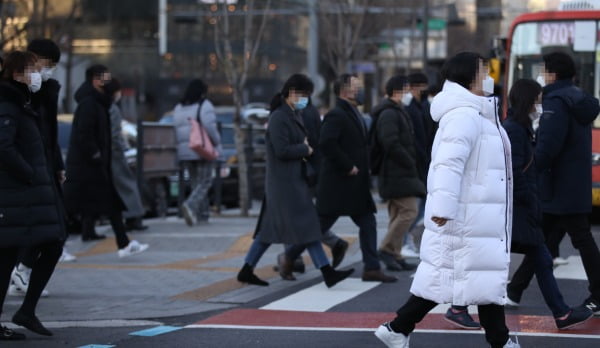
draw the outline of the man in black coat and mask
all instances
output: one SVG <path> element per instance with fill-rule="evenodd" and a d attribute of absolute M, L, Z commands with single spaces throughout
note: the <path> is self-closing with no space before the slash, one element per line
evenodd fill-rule
<path fill-rule="evenodd" d="M 149 245 L 139 243 L 134 240 L 130 241 L 127 236 L 122 214 L 125 207 L 116 190 L 112 181 L 111 160 L 111 130 L 108 110 L 112 102 L 112 97 L 104 93 L 104 87 L 111 79 L 111 74 L 104 65 L 94 65 L 86 70 L 86 80 L 77 91 L 75 95 L 78 104 L 74 117 L 67 158 L 67 178 L 64 189 L 66 206 L 70 213 L 82 215 L 82 240 L 87 241 L 105 238 L 95 233 L 94 228 L 97 218 L 103 215 L 108 216 L 113 230 L 116 236 L 119 258 L 143 252 Z"/>

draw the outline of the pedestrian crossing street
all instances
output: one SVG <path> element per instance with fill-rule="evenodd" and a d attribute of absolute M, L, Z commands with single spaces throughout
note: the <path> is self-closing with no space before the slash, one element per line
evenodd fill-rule
<path fill-rule="evenodd" d="M 257 309 L 233 309 L 185 327 L 189 329 L 212 328 L 230 329 L 269 330 L 345 331 L 359 331 L 372 332 L 380 324 L 394 317 L 395 313 L 371 312 L 349 312 L 329 311 L 334 307 L 362 295 L 378 286 L 380 284 L 363 282 L 358 278 L 348 278 L 337 285 L 333 290 L 320 283 L 304 289 L 272 302 Z M 600 318 L 594 318 L 576 328 L 561 331 L 557 330 L 553 318 L 549 315 L 506 314 L 506 321 L 513 334 L 523 336 L 570 337 L 600 339 Z M 483 334 L 482 330 L 474 331 L 458 329 L 443 319 L 449 305 L 438 305 L 417 327 L 417 332 L 468 334 Z M 555 270 L 557 279 L 586 280 L 580 256 L 570 256 L 567 265 L 558 266 Z M 469 311 L 477 318 L 477 306 L 470 306 Z"/>

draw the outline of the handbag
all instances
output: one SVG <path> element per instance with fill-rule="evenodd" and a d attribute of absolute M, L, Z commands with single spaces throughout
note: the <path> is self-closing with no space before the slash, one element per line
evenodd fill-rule
<path fill-rule="evenodd" d="M 303 158 L 301 163 L 302 173 L 303 178 L 305 179 L 309 187 L 313 187 L 316 186 L 317 182 L 317 173 L 315 169 L 311 163 L 305 158 Z"/>
<path fill-rule="evenodd" d="M 203 102 L 199 103 L 199 104 L 196 116 L 196 119 L 190 119 L 191 127 L 189 138 L 189 142 L 188 147 L 204 159 L 210 161 L 216 160 L 219 155 L 214 146 L 205 128 L 203 127 L 200 115 L 201 105 L 202 107 Z"/>

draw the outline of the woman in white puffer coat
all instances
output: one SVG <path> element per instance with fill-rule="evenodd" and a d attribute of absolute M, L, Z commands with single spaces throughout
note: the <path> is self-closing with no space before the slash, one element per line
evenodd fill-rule
<path fill-rule="evenodd" d="M 509 267 L 512 212 L 512 175 L 509 140 L 500 123 L 496 98 L 484 96 L 493 93 L 493 80 L 488 75 L 487 65 L 482 57 L 475 53 L 463 52 L 449 59 L 441 71 L 445 81 L 442 91 L 434 98 L 431 108 L 432 118 L 440 124 L 434 142 L 427 184 L 428 192 L 425 213 L 425 230 L 421 246 L 421 261 L 410 290 L 412 294 L 406 304 L 397 311 L 397 317 L 392 321 L 381 325 L 374 334 L 389 347 L 408 347 L 409 335 L 428 312 L 440 303 L 452 303 L 456 305 L 478 305 L 480 322 L 486 332 L 486 339 L 492 347 L 519 347 L 509 338 L 504 316 L 504 308 Z"/>

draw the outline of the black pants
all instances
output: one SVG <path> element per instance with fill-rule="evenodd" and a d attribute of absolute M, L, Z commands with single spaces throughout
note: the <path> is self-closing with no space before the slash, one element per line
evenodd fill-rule
<path fill-rule="evenodd" d="M 349 216 L 352 220 L 359 228 L 359 239 L 365 271 L 378 270 L 381 268 L 377 252 L 377 235 L 375 214 L 371 213 L 368 213 L 363 215 L 357 215 Z M 321 231 L 325 235 L 335 223 L 340 216 L 325 216 L 319 215 Z M 294 260 L 302 253 L 305 248 L 302 246 L 291 246 L 286 249 L 286 254 L 290 260 Z"/>
<path fill-rule="evenodd" d="M 115 235 L 118 248 L 121 249 L 127 247 L 130 241 L 126 233 L 126 228 L 123 219 L 122 212 L 114 212 L 108 216 L 112 229 Z M 95 227 L 96 221 L 98 217 L 93 215 L 85 215 L 82 219 L 82 235 L 83 237 L 95 234 Z"/>
<path fill-rule="evenodd" d="M 478 305 L 480 323 L 484 329 L 487 342 L 494 348 L 500 348 L 504 346 L 509 338 L 509 331 L 505 324 L 504 307 L 496 304 L 491 304 L 487 305 Z M 391 322 L 391 326 L 394 331 L 399 332 L 407 336 L 414 331 L 416 324 L 421 321 L 433 308 L 437 306 L 435 302 L 412 295 L 407 302 L 397 312 L 397 317 Z"/>
<path fill-rule="evenodd" d="M 591 232 L 588 214 L 555 215 L 553 214 L 543 214 L 542 227 L 547 238 L 546 243 L 549 250 L 558 250 L 561 238 L 555 238 L 561 234 L 556 234 L 556 231 L 565 230 L 570 237 L 573 247 L 579 251 L 589 284 L 588 289 L 593 299 L 600 302 L 600 252 Z M 530 282 L 534 274 L 534 267 L 533 263 L 524 263 L 517 270 L 512 278 L 511 285 L 512 296 L 520 298 L 521 294 Z"/>
<path fill-rule="evenodd" d="M 51 277 L 60 258 L 63 248 L 63 241 L 50 243 L 37 246 L 33 249 L 38 251 L 38 256 L 32 266 L 32 270 L 26 295 L 21 307 L 20 311 L 26 314 L 33 315 L 35 314 L 35 309 L 43 291 Z"/>
<path fill-rule="evenodd" d="M 4 302 L 8 289 L 10 283 L 10 279 L 12 271 L 17 264 L 18 248 L 2 248 L 0 251 L 0 312 L 1 314 Z"/>

